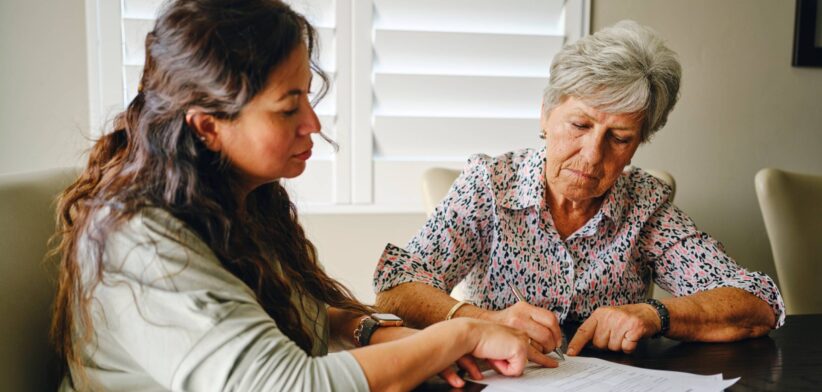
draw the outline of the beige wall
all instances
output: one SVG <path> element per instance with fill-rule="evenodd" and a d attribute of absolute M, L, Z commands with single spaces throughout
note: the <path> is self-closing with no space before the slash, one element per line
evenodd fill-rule
<path fill-rule="evenodd" d="M 727 251 L 743 265 L 775 275 L 769 244 L 754 191 L 753 178 L 758 169 L 770 166 L 803 172 L 822 174 L 822 68 L 795 68 L 790 65 L 792 51 L 795 2 L 764 0 L 653 0 L 598 0 L 593 3 L 592 29 L 598 29 L 627 18 L 652 27 L 662 35 L 679 55 L 683 68 L 681 98 L 667 125 L 650 144 L 640 148 L 634 161 L 637 166 L 663 168 L 673 173 L 678 183 L 676 203 L 693 218 L 700 227 L 724 243 Z"/>
<path fill-rule="evenodd" d="M 87 144 L 82 135 L 87 133 L 89 119 L 86 65 L 86 46 L 84 0 L 1 0 L 0 5 L 0 173 L 37 170 L 45 168 L 77 164 L 79 156 Z"/>
<path fill-rule="evenodd" d="M 753 189 L 753 177 L 758 169 L 769 166 L 822 174 L 822 69 L 803 69 L 790 67 L 794 2 L 783 0 L 653 0 L 594 0 L 592 24 L 594 30 L 628 17 L 658 30 L 679 54 L 685 70 L 681 99 L 668 124 L 650 145 L 641 148 L 633 162 L 640 166 L 667 169 L 676 176 L 679 186 L 676 203 L 694 218 L 701 227 L 721 240 L 731 255 L 747 266 L 774 274 L 769 247 Z M 88 122 L 88 96 L 86 84 L 84 5 L 83 0 L 3 0 L 0 4 L 0 173 L 78 163 Z M 310 238 L 315 241 L 327 270 L 353 288 L 358 297 L 369 302 L 374 297 L 369 287 L 374 265 L 387 241 L 404 244 L 425 220 L 422 214 L 337 214 L 302 216 Z"/>
<path fill-rule="evenodd" d="M 387 241 L 403 247 L 422 225 L 425 219 L 424 214 L 302 214 L 301 220 L 309 238 L 318 249 L 319 257 L 329 274 L 340 280 L 362 301 L 372 302 L 375 296 L 371 287 L 374 269 Z"/>

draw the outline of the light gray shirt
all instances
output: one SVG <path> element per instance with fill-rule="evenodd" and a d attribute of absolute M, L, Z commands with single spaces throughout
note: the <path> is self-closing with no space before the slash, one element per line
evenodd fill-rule
<path fill-rule="evenodd" d="M 368 384 L 362 369 L 351 354 L 344 351 L 327 354 L 329 331 L 326 306 L 310 297 L 294 298 L 305 324 L 314 328 L 312 354 L 308 355 L 283 333 L 259 304 L 250 288 L 224 268 L 208 246 L 182 222 L 163 210 L 147 207 L 108 236 L 105 247 L 103 281 L 94 288 L 91 308 L 94 333 L 90 343 L 78 348 L 84 359 L 84 370 L 92 390 L 171 391 L 297 391 L 368 390 Z M 93 255 L 84 255 L 83 275 L 89 277 L 96 273 L 92 265 Z M 67 391 L 74 390 L 68 377 L 60 389 Z M 83 333 L 82 325 L 75 324 L 75 332 Z"/>

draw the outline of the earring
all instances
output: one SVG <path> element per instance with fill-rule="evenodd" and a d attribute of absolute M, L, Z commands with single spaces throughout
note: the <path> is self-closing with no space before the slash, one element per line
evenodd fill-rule
<path fill-rule="evenodd" d="M 200 135 L 199 134 L 198 138 L 201 142 L 205 143 L 206 139 L 204 136 Z"/>
<path fill-rule="evenodd" d="M 545 138 L 546 140 L 546 133 L 544 129 L 542 129 L 539 134 L 539 138 L 544 140 Z"/>

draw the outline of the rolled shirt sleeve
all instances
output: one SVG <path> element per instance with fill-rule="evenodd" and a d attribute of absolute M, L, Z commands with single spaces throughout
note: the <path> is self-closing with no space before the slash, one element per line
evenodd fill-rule
<path fill-rule="evenodd" d="M 377 265 L 374 276 L 374 290 L 378 293 L 404 283 L 413 282 L 424 283 L 449 293 L 479 262 L 487 262 L 490 249 L 488 240 L 492 234 L 491 228 L 495 222 L 488 217 L 493 217 L 494 197 L 491 187 L 491 177 L 485 161 L 489 158 L 480 154 L 470 158 L 466 167 L 454 183 L 446 196 L 435 209 L 422 228 L 410 241 L 404 249 L 391 244 L 387 245 Z"/>
<path fill-rule="evenodd" d="M 785 307 L 777 286 L 769 276 L 760 272 L 750 271 L 739 265 L 725 252 L 723 245 L 706 233 L 698 230 L 690 218 L 671 203 L 663 203 L 647 222 L 641 234 L 641 250 L 653 263 L 655 282 L 662 288 L 676 296 L 683 296 L 720 287 L 734 287 L 747 291 L 770 305 L 777 320 L 776 328 L 784 325 L 785 315 Z"/>

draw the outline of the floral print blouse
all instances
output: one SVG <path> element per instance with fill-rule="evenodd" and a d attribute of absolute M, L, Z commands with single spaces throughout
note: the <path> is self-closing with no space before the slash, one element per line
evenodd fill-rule
<path fill-rule="evenodd" d="M 466 279 L 468 299 L 474 304 L 487 309 L 500 310 L 517 302 L 508 285 L 508 280 L 517 285 L 531 304 L 552 310 L 561 322 L 585 320 L 597 307 L 643 302 L 652 280 L 676 297 L 720 287 L 738 287 L 768 302 L 777 317 L 777 328 L 784 323 L 785 313 L 783 300 L 773 280 L 765 274 L 746 270 L 727 255 L 719 242 L 697 228 L 692 220 L 668 200 L 671 190 L 667 185 L 638 168 L 622 174 L 608 193 L 599 211 L 581 228 L 563 241 L 554 226 L 550 211 L 545 201 L 544 163 L 546 150 L 516 150 L 498 157 L 473 155 L 445 198 L 405 249 L 388 244 L 378 264 L 374 276 L 375 291 L 381 292 L 403 283 L 420 281 L 449 293 L 461 280 Z"/>

